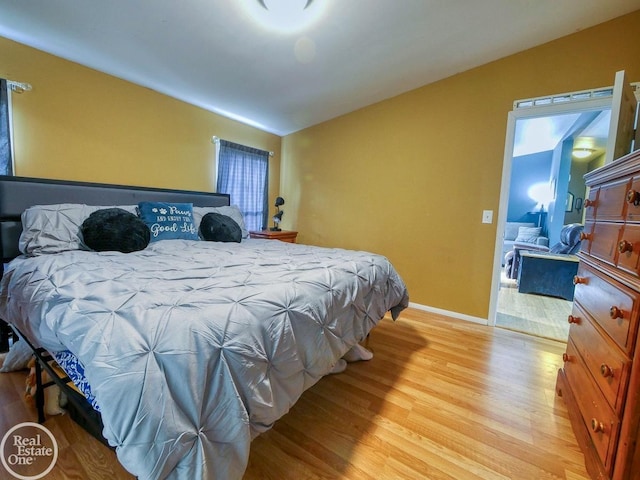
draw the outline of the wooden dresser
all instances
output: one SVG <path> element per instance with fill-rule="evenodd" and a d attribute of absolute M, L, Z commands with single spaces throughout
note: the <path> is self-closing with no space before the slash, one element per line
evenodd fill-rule
<path fill-rule="evenodd" d="M 590 197 L 585 202 L 585 228 L 583 232 L 578 273 L 574 279 L 575 289 L 573 310 L 567 321 L 571 324 L 563 368 L 558 372 L 557 393 L 565 400 L 576 437 L 584 453 L 587 470 L 593 479 L 640 480 L 640 348 L 638 344 L 640 307 L 640 151 L 636 151 L 585 175 Z"/>

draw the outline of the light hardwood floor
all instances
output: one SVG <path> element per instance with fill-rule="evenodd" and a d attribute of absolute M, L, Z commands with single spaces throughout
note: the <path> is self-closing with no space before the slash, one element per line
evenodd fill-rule
<path fill-rule="evenodd" d="M 570 426 L 565 406 L 554 390 L 556 375 L 565 346 L 559 342 L 466 322 L 408 308 L 395 323 L 386 317 L 372 333 L 367 346 L 375 353 L 372 361 L 350 364 L 344 373 L 326 377 L 304 393 L 289 413 L 277 422 L 273 429 L 254 440 L 245 480 L 379 479 L 488 480 L 501 479 L 534 480 L 549 479 L 588 480 L 583 459 Z M 49 418 L 46 423 L 61 444 L 60 460 L 51 479 L 130 479 L 119 466 L 113 453 L 86 434 L 66 416 Z M 0 374 L 1 434 L 17 422 L 35 419 L 35 413 L 21 398 L 24 373 Z"/>
<path fill-rule="evenodd" d="M 549 296 L 519 293 L 515 280 L 507 280 L 503 273 L 501 281 L 501 285 L 498 296 L 496 322 L 496 326 L 556 340 L 566 342 L 568 337 L 569 325 L 567 318 L 572 309 L 572 302 Z"/>

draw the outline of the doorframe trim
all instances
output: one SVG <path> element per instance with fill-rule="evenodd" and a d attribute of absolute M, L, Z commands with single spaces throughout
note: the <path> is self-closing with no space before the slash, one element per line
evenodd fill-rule
<path fill-rule="evenodd" d="M 612 104 L 612 96 L 597 98 L 564 103 L 518 108 L 508 112 L 500 194 L 496 228 L 496 238 L 494 248 L 494 256 L 489 307 L 488 326 L 496 326 L 498 293 L 500 286 L 500 278 L 502 267 L 502 260 L 501 256 L 510 190 L 510 184 L 516 122 L 520 119 L 542 117 L 573 113 L 580 113 L 589 111 L 610 109 Z"/>

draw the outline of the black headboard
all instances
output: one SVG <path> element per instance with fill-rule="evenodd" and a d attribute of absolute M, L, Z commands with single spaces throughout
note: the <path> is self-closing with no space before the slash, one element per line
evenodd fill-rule
<path fill-rule="evenodd" d="M 191 203 L 195 206 L 206 207 L 226 206 L 230 204 L 230 196 L 226 194 L 154 188 L 44 179 L 0 175 L 0 254 L 3 263 L 19 255 L 18 244 L 22 229 L 20 217 L 23 211 L 30 206 L 66 203 L 75 203 L 89 205 L 135 205 L 142 201 L 157 201 Z"/>

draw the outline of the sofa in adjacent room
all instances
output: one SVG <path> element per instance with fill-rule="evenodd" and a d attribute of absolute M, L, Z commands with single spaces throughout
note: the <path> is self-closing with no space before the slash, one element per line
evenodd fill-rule
<path fill-rule="evenodd" d="M 514 244 L 519 243 L 530 243 L 539 246 L 548 247 L 549 243 L 549 239 L 541 234 L 541 227 L 537 227 L 535 223 L 529 222 L 506 222 L 505 227 L 502 254 L 502 263 L 504 266 L 507 253 L 513 250 Z"/>
<path fill-rule="evenodd" d="M 560 233 L 560 241 L 550 248 L 545 246 L 534 245 L 530 243 L 515 242 L 512 251 L 508 252 L 504 257 L 505 267 L 505 271 L 507 278 L 516 279 L 521 279 L 521 272 L 520 274 L 522 252 L 538 253 L 544 255 L 545 253 L 553 255 L 557 257 L 565 256 L 565 260 L 573 262 L 575 255 L 580 249 L 581 245 L 581 233 L 585 227 L 581 224 L 576 223 L 563 226 Z M 530 260 L 531 265 L 537 262 L 534 260 Z M 575 266 L 571 266 L 571 270 Z"/>

